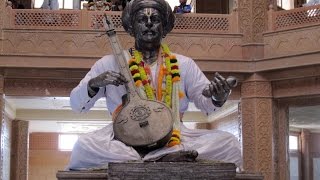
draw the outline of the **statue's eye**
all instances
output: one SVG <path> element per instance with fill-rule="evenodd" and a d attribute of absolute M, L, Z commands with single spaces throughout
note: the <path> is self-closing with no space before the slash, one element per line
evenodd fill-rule
<path fill-rule="evenodd" d="M 156 23 L 160 23 L 161 21 L 161 20 L 160 16 L 152 16 L 151 19 L 152 22 Z"/>
<path fill-rule="evenodd" d="M 147 17 L 145 16 L 139 16 L 141 17 L 137 17 L 139 18 L 137 19 L 139 23 L 147 22 Z"/>

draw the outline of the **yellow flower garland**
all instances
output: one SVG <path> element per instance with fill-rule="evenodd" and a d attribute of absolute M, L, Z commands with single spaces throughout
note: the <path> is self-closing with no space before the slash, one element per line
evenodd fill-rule
<path fill-rule="evenodd" d="M 134 51 L 132 59 L 130 59 L 129 64 L 129 68 L 137 88 L 140 88 L 140 92 L 144 92 L 148 100 L 155 100 L 164 101 L 165 104 L 172 109 L 174 116 L 174 128 L 171 139 L 169 140 L 168 145 L 170 147 L 181 143 L 180 125 L 179 106 L 179 99 L 185 95 L 180 91 L 180 72 L 178 68 L 179 66 L 176 57 L 172 55 L 167 45 L 162 44 L 162 55 L 165 57 L 164 64 L 165 65 L 161 64 L 159 69 L 158 76 L 158 83 L 156 95 L 155 96 L 154 90 L 150 83 L 150 70 L 149 66 L 145 65 L 142 59 L 142 54 L 138 51 Z M 165 89 L 162 89 L 162 81 L 165 76 Z"/>

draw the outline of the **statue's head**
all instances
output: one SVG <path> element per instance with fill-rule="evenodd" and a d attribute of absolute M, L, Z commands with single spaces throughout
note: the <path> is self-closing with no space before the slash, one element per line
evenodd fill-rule
<path fill-rule="evenodd" d="M 164 37 L 173 29 L 174 23 L 175 18 L 171 8 L 168 3 L 164 0 L 133 0 L 129 3 L 128 3 L 122 14 L 122 24 L 124 28 L 129 34 L 135 38 L 136 42 L 136 47 L 138 50 L 142 48 L 146 49 L 150 48 L 154 48 L 159 46 L 163 37 Z"/>

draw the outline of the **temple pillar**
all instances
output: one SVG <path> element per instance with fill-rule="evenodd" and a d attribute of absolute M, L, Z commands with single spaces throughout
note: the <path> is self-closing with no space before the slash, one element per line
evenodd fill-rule
<path fill-rule="evenodd" d="M 0 133 L 1 131 L 0 142 L 1 142 L 0 147 L 0 179 L 2 179 L 4 172 L 3 173 L 4 169 L 3 166 L 4 160 L 3 155 L 4 157 L 4 146 L 3 142 L 4 134 L 3 130 L 4 112 L 4 106 L 5 102 L 4 97 L 4 79 L 2 75 L 0 75 L 0 113 L 1 111 L 0 116 L 1 121 L 0 126 Z"/>
<path fill-rule="evenodd" d="M 273 108 L 274 114 L 273 122 L 274 126 L 273 138 L 274 150 L 274 170 L 275 172 L 274 179 L 288 180 L 290 179 L 289 168 L 289 107 L 288 103 L 277 100 L 274 104 Z"/>
<path fill-rule="evenodd" d="M 4 22 L 4 16 L 6 5 L 7 4 L 6 1 L 8 0 L 0 0 L 0 29 L 2 29 Z"/>
<path fill-rule="evenodd" d="M 27 180 L 28 176 L 28 132 L 29 122 L 27 121 L 17 120 L 13 120 L 12 123 L 12 136 L 11 163 L 11 180 Z"/>
<path fill-rule="evenodd" d="M 273 2 L 273 0 L 235 0 L 234 7 L 238 11 L 239 27 L 240 31 L 243 35 L 243 40 L 242 38 L 243 45 L 242 49 L 243 59 L 247 59 L 251 60 L 260 59 L 264 57 L 264 53 L 263 34 L 267 29 L 268 25 L 268 20 L 267 16 L 269 4 Z"/>
<path fill-rule="evenodd" d="M 259 75 L 258 74 L 254 74 L 243 82 L 241 86 L 241 104 L 242 126 L 243 152 L 243 167 L 244 171 L 255 173 L 259 172 L 263 174 L 265 180 L 275 180 L 274 168 L 273 145 L 273 107 L 272 90 L 271 83 Z"/>
<path fill-rule="evenodd" d="M 310 169 L 312 161 L 311 162 L 310 147 L 309 143 L 310 139 L 310 131 L 303 129 L 301 133 L 301 146 L 302 160 L 301 165 L 302 169 L 303 179 L 308 180 L 310 180 L 312 174 Z"/>
<path fill-rule="evenodd" d="M 5 11 L 6 5 L 6 1 L 8 0 L 0 0 L 0 54 L 2 54 L 3 50 L 3 43 L 2 41 L 3 37 L 2 33 L 3 35 L 2 31 L 4 24 Z"/>
<path fill-rule="evenodd" d="M 267 23 L 268 21 L 266 17 L 267 16 L 267 12 L 270 1 L 271 0 L 235 0 L 239 3 L 237 3 L 238 7 L 240 28 L 240 32 L 243 33 L 243 42 L 246 43 L 262 43 L 263 41 L 263 34 L 262 34 L 267 28 Z"/>

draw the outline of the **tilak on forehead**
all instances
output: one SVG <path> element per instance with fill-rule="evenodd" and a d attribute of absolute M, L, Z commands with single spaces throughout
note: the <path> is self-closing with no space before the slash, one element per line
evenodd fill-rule
<path fill-rule="evenodd" d="M 152 13 L 152 9 L 151 8 L 147 8 L 143 10 L 146 11 L 144 13 L 149 17 L 150 17 Z"/>
<path fill-rule="evenodd" d="M 133 30 L 134 16 L 136 12 L 142 9 L 144 9 L 144 14 L 148 15 L 146 16 L 151 16 L 152 12 L 152 9 L 157 9 L 161 14 L 163 16 L 162 21 L 164 31 L 163 34 L 165 35 L 171 31 L 173 29 L 174 25 L 175 18 L 171 8 L 169 4 L 164 0 L 132 0 L 134 1 L 130 1 L 122 13 L 122 24 L 124 29 L 131 35 L 133 35 Z"/>

